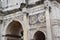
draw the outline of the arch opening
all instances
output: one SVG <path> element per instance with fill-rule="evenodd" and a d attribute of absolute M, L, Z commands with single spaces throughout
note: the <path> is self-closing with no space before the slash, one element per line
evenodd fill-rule
<path fill-rule="evenodd" d="M 6 38 L 6 40 L 23 40 L 23 29 L 21 23 L 17 21 L 13 20 L 8 26 L 6 30 L 6 35 L 4 35 Z"/>
<path fill-rule="evenodd" d="M 45 34 L 43 32 L 39 31 L 37 31 L 34 35 L 33 40 L 45 40 Z"/>

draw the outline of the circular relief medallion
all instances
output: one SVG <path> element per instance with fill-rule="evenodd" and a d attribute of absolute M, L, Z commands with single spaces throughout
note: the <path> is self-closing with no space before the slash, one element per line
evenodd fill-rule
<path fill-rule="evenodd" d="M 45 16 L 43 14 L 39 14 L 38 20 L 40 21 L 38 22 L 44 22 L 45 20 Z"/>
<path fill-rule="evenodd" d="M 31 24 L 35 24 L 36 23 L 38 19 L 37 20 L 37 15 L 33 15 L 29 17 L 29 23 Z"/>

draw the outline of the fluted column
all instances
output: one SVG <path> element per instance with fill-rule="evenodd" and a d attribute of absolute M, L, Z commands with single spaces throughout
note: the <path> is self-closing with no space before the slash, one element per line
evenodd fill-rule
<path fill-rule="evenodd" d="M 46 7 L 46 11 L 45 15 L 46 17 L 46 21 L 47 33 L 47 40 L 52 40 L 52 33 L 51 29 L 50 18 L 49 6 L 49 1 L 47 0 L 47 1 L 46 5 L 47 3 Z"/>
<path fill-rule="evenodd" d="M 24 13 L 24 40 L 28 40 L 28 20 L 27 13 Z"/>

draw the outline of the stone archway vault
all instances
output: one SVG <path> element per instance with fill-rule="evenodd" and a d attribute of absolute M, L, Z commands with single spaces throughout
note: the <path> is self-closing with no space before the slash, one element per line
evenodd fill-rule
<path fill-rule="evenodd" d="M 6 34 L 2 36 L 6 38 L 5 40 L 18 40 L 22 39 L 23 40 L 23 29 L 21 23 L 18 21 L 13 20 L 8 26 L 6 30 Z"/>
<path fill-rule="evenodd" d="M 45 40 L 45 34 L 43 32 L 39 31 L 37 31 L 34 35 L 33 40 Z"/>

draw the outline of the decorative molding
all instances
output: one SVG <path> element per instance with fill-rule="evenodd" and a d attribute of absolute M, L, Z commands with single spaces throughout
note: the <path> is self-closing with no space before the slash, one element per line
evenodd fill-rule
<path fill-rule="evenodd" d="M 4 16 L 4 18 L 2 19 L 6 19 L 13 18 L 19 16 L 23 14 L 21 11 L 8 15 Z M 19 14 L 19 15 L 18 16 L 18 14 Z"/>
<path fill-rule="evenodd" d="M 32 31 L 38 29 L 36 28 L 33 28 L 29 29 L 29 31 Z"/>
<path fill-rule="evenodd" d="M 30 8 L 27 9 L 28 13 L 33 13 L 38 11 L 45 10 L 45 7 L 43 3 L 42 5 L 40 5 Z"/>
<path fill-rule="evenodd" d="M 52 29 L 54 36 L 60 36 L 60 20 L 58 19 L 52 19 L 51 22 Z"/>
<path fill-rule="evenodd" d="M 52 27 L 53 34 L 56 36 L 60 36 L 60 27 L 57 25 L 56 25 Z"/>
<path fill-rule="evenodd" d="M 51 22 L 52 27 L 53 26 L 57 25 L 60 26 L 60 20 L 58 19 L 52 19 Z"/>
<path fill-rule="evenodd" d="M 21 15 L 14 18 L 19 19 L 22 21 L 23 21 L 23 16 L 25 15 Z"/>
<path fill-rule="evenodd" d="M 54 6 L 58 8 L 60 8 L 60 3 L 56 2 L 58 1 L 54 1 L 52 2 L 53 6 Z"/>

